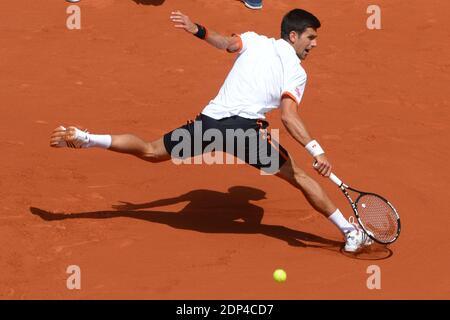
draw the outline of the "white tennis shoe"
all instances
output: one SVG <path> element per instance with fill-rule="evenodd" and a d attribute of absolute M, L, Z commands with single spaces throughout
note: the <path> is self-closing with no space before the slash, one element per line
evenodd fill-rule
<path fill-rule="evenodd" d="M 89 135 L 88 131 L 83 131 L 73 126 L 66 128 L 62 126 L 58 126 L 53 132 L 51 136 L 50 143 L 50 147 L 60 148 L 64 147 L 80 149 L 78 148 L 86 148 L 90 142 Z"/>
<path fill-rule="evenodd" d="M 372 245 L 374 241 L 370 238 L 364 230 L 362 230 L 358 224 L 354 222 L 353 216 L 349 217 L 349 222 L 353 225 L 355 229 L 349 232 L 345 235 L 346 239 L 344 250 L 347 252 L 357 252 L 361 250 L 365 247 Z"/>

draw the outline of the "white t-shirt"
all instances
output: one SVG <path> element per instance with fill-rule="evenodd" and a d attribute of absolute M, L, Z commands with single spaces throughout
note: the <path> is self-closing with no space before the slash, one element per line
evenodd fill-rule
<path fill-rule="evenodd" d="M 305 87 L 307 76 L 305 71 L 302 67 L 293 47 L 283 39 L 278 40 L 257 34 L 253 32 L 247 32 L 240 35 L 241 47 L 239 54 L 230 72 L 216 97 L 203 109 L 202 113 L 215 119 L 220 119 L 236 115 L 242 117 L 252 119 L 265 119 L 265 113 L 279 107 L 282 97 L 288 95 L 299 104 L 301 100 Z"/>

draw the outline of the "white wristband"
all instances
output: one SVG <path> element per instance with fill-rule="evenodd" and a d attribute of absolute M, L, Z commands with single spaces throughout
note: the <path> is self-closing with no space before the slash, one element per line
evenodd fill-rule
<path fill-rule="evenodd" d="M 317 156 L 325 153 L 323 149 L 321 147 L 316 140 L 312 140 L 305 146 L 306 150 L 311 154 L 311 156 L 315 157 Z"/>

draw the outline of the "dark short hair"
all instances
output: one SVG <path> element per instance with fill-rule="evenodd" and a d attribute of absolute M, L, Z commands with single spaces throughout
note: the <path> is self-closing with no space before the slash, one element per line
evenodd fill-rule
<path fill-rule="evenodd" d="M 289 36 L 290 32 L 295 31 L 300 35 L 308 28 L 312 28 L 316 31 L 321 25 L 320 21 L 314 15 L 309 12 L 302 9 L 293 9 L 284 16 L 281 25 L 281 38 L 289 41 Z"/>

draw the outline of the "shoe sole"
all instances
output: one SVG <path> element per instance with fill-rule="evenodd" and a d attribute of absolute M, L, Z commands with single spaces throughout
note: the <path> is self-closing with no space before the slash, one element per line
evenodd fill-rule
<path fill-rule="evenodd" d="M 373 243 L 373 242 L 369 244 L 365 244 L 360 247 L 359 247 L 354 250 L 347 250 L 344 246 L 344 251 L 347 252 L 353 253 L 362 251 L 363 250 L 368 247 L 370 247 Z"/>
<path fill-rule="evenodd" d="M 258 6 L 253 6 L 245 2 L 244 3 L 247 8 L 255 10 L 262 9 L 263 6 L 262 5 Z"/>

